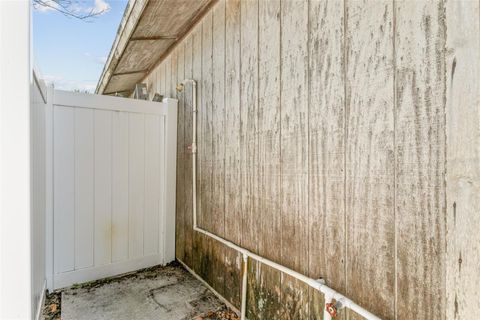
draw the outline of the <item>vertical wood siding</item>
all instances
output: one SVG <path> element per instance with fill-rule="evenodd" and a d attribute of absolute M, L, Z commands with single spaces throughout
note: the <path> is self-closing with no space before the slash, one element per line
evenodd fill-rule
<path fill-rule="evenodd" d="M 323 277 L 328 285 L 339 291 L 345 292 L 345 215 L 344 199 L 345 112 L 344 72 L 345 66 L 344 57 L 344 4 L 339 1 L 311 1 L 309 11 L 309 129 L 309 189 L 308 193 L 309 211 L 309 244 L 309 275 L 316 279 Z M 311 290 L 309 303 L 311 319 L 319 319 L 323 314 L 323 296 L 315 290 Z"/>
<path fill-rule="evenodd" d="M 369 305 L 369 310 L 383 319 L 390 319 L 394 317 L 395 251 L 394 192 L 394 106 L 393 93 L 394 87 L 393 44 L 393 2 L 380 0 L 375 2 L 350 0 L 346 2 L 345 58 L 346 64 L 346 138 L 345 142 L 346 158 L 345 163 L 346 177 L 345 181 L 346 215 L 346 294 L 362 306 Z M 359 318 L 350 312 L 351 318 Z"/>
<path fill-rule="evenodd" d="M 178 171 L 177 178 L 177 197 L 176 201 L 179 212 L 186 212 L 186 203 L 183 199 L 185 195 L 179 188 L 185 184 L 185 171 L 188 164 L 185 160 L 186 156 L 185 148 L 188 143 L 185 138 L 185 125 L 183 126 L 177 126 L 177 167 Z M 176 245 L 176 256 L 183 261 L 185 253 L 185 239 L 184 226 L 176 223 L 176 232 L 178 245 Z M 185 63 L 184 44 L 182 43 L 178 48 L 178 54 L 179 62 L 176 67 L 178 68 L 179 79 L 183 80 L 184 78 Z M 184 106 L 186 96 L 182 94 L 176 96 L 179 100 L 178 119 L 180 123 L 185 123 L 187 113 Z"/>
<path fill-rule="evenodd" d="M 467 100 L 452 89 L 461 87 L 455 68 L 472 83 L 461 92 L 477 102 L 471 104 L 471 123 L 464 124 L 454 119 L 450 131 L 460 125 L 474 127 L 478 106 L 478 72 L 468 72 L 467 64 L 476 59 L 471 52 L 478 49 L 478 2 L 447 4 L 443 1 L 410 1 L 220 0 L 179 45 L 149 76 L 159 93 L 169 96 L 180 77 L 172 73 L 173 68 L 198 81 L 198 160 L 197 164 L 198 220 L 200 226 L 261 255 L 315 278 L 324 278 L 328 284 L 384 319 L 443 319 L 471 315 L 472 298 L 461 292 L 447 293 L 447 282 L 458 285 L 477 298 L 479 293 L 458 270 L 471 270 L 478 261 L 472 255 L 479 242 L 462 242 L 459 233 L 474 228 L 464 221 L 475 211 L 474 207 L 460 207 L 459 199 L 471 199 L 475 191 L 451 192 L 452 202 L 457 201 L 457 210 L 447 220 L 446 191 L 446 100 L 453 108 Z M 192 230 L 191 155 L 187 150 L 192 138 L 191 87 L 187 85 L 179 111 L 178 177 L 177 224 L 177 255 L 236 306 L 240 304 L 241 256 Z M 247 305 L 248 319 L 317 319 L 323 316 L 323 296 L 283 274 L 250 260 Z M 447 253 L 447 221 L 456 220 L 455 235 Z M 464 143 L 469 140 L 464 136 L 452 130 L 451 139 Z M 359 319 L 355 313 L 342 311 L 338 318 Z M 455 161 L 458 152 L 452 149 L 449 157 Z M 461 164 L 453 164 L 454 173 L 462 169 Z M 445 64 L 448 59 L 455 66 L 447 70 Z M 454 54 L 447 55 L 446 44 Z M 469 157 L 476 160 L 473 148 Z M 450 18 L 453 29 L 446 28 Z"/>
<path fill-rule="evenodd" d="M 447 319 L 472 319 L 480 317 L 480 272 L 478 272 L 480 264 L 480 201 L 480 85 L 480 1 L 447 1 L 446 6 L 447 41 L 446 88 L 447 163 L 447 266 L 447 288 L 451 288 L 447 293 Z"/>
<path fill-rule="evenodd" d="M 241 1 L 239 0 L 225 2 L 225 91 L 224 95 L 225 101 L 225 136 L 224 140 L 225 144 L 225 202 L 224 207 L 230 209 L 224 211 L 225 218 L 224 229 L 225 235 L 231 235 L 231 238 L 235 243 L 240 244 L 242 237 L 242 189 L 240 181 L 242 180 L 241 153 L 242 148 L 241 139 L 241 121 L 239 121 L 241 109 L 240 100 L 240 63 L 241 59 L 240 54 L 240 36 Z M 239 305 L 240 301 L 241 287 L 239 274 L 241 274 L 241 256 L 236 251 L 225 248 L 225 264 L 227 268 L 225 274 L 225 297 L 235 305 Z"/>
<path fill-rule="evenodd" d="M 303 274 L 308 274 L 308 147 L 309 114 L 308 88 L 308 1 L 280 1 L 280 27 L 281 31 L 280 44 L 280 160 L 280 190 L 281 238 L 282 264 Z M 301 282 L 286 275 L 282 275 L 282 305 L 286 308 L 285 319 L 308 319 L 308 286 Z"/>
<path fill-rule="evenodd" d="M 183 213 L 184 225 L 176 224 L 183 228 L 184 240 L 184 260 L 188 265 L 192 266 L 192 234 L 190 231 L 193 227 L 193 215 L 187 213 L 192 212 L 192 188 L 187 187 L 192 185 L 192 173 L 193 169 L 192 164 L 192 154 L 189 152 L 182 152 L 185 157 L 185 163 L 183 179 L 177 186 L 182 186 L 186 189 L 179 191 L 181 196 L 184 196 L 178 201 L 185 202 L 185 209 Z M 193 113 L 192 110 L 186 107 L 192 105 L 192 87 L 186 86 L 184 97 L 181 97 L 183 104 L 180 104 L 179 115 L 181 114 L 180 109 L 183 105 L 184 140 L 183 147 L 187 148 L 191 145 L 193 137 L 192 127 L 193 121 L 192 117 Z M 191 35 L 185 40 L 184 65 L 185 78 L 190 79 L 193 77 L 193 36 Z M 177 140 L 178 141 L 177 145 L 181 145 L 181 141 Z M 178 123 L 182 122 L 181 118 Z M 183 211 L 179 211 L 180 215 Z M 179 168 L 177 164 L 177 171 Z"/>
<path fill-rule="evenodd" d="M 212 161 L 212 179 L 211 183 L 212 189 L 211 207 L 208 219 L 212 221 L 211 229 L 214 233 L 225 238 L 225 128 L 225 21 L 225 1 L 221 1 L 212 9 L 212 94 L 211 92 L 212 103 L 211 107 L 212 113 L 211 121 L 212 153 L 210 157 Z M 212 245 L 214 269 L 219 270 L 225 266 L 225 247 L 216 241 L 212 241 Z M 225 285 L 225 272 L 216 272 L 214 275 L 214 282 L 218 292 L 224 295 L 226 290 Z"/>
<path fill-rule="evenodd" d="M 395 13 L 396 19 L 395 47 L 396 51 L 396 83 L 395 87 L 396 99 L 395 109 L 396 129 L 396 169 L 395 176 L 397 255 L 396 266 L 397 284 L 397 314 L 399 319 L 441 319 L 445 314 L 445 216 L 438 212 L 446 212 L 445 203 L 445 57 L 445 8 L 443 2 L 421 2 L 401 1 L 396 3 Z M 426 265 L 430 266 L 427 268 L 419 268 Z M 411 308 L 413 302 L 417 307 Z"/>
<path fill-rule="evenodd" d="M 197 84 L 197 108 L 201 109 L 203 96 L 202 77 L 202 28 L 200 23 L 199 27 L 195 28 L 192 33 L 192 66 L 192 71 L 193 79 L 198 79 Z M 197 197 L 197 223 L 202 227 L 202 202 L 203 186 L 201 183 L 203 168 L 202 163 L 203 159 L 200 150 L 204 149 L 204 142 L 203 138 L 204 134 L 204 123 L 203 119 L 207 113 L 204 112 L 197 114 L 197 146 L 199 151 L 197 155 L 196 167 L 197 177 L 196 175 Z M 192 242 L 192 267 L 198 274 L 203 276 L 202 263 L 206 254 L 205 248 L 207 244 L 206 236 L 193 231 Z M 181 216 L 179 211 L 177 209 L 177 221 L 181 221 Z M 182 187 L 185 189 L 191 189 L 190 184 Z M 189 108 L 189 106 L 185 106 L 185 108 Z M 194 120 L 191 118 L 190 122 Z"/>

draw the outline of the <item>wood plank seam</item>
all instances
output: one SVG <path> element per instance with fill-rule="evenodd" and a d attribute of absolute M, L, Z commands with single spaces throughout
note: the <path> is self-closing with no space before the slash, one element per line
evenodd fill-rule
<path fill-rule="evenodd" d="M 397 258 L 398 250 L 398 238 L 397 215 L 397 146 L 396 142 L 397 114 L 397 76 L 396 53 L 396 5 L 396 0 L 392 0 L 393 6 L 392 26 L 393 30 L 392 40 L 393 52 L 393 104 L 394 108 L 393 117 L 393 143 L 394 157 L 393 180 L 393 194 L 394 192 L 393 201 L 394 229 L 394 319 L 397 319 L 398 315 L 398 256 Z"/>
<path fill-rule="evenodd" d="M 344 102 L 344 108 L 343 123 L 344 127 L 343 148 L 343 173 L 343 194 L 344 228 L 344 289 L 346 293 L 348 286 L 348 258 L 347 251 L 348 253 L 347 212 L 347 164 L 347 149 L 348 127 L 348 115 L 349 113 L 347 97 L 347 48 L 346 44 L 348 23 L 347 24 L 348 15 L 347 4 L 347 0 L 343 0 L 343 38 L 343 61 L 344 61 L 342 74 L 343 78 Z M 343 317 L 347 318 L 347 314 Z"/>

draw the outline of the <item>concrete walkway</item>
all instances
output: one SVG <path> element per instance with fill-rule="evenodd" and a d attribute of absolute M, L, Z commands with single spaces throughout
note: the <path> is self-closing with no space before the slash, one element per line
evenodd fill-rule
<path fill-rule="evenodd" d="M 154 268 L 116 278 L 86 284 L 65 289 L 62 293 L 62 301 L 61 312 L 63 320 L 129 320 L 133 319 L 144 320 L 158 319 L 173 320 L 188 320 L 217 309 L 223 306 L 222 302 L 217 298 L 199 281 L 182 268 L 177 266 L 169 266 L 165 267 Z"/>

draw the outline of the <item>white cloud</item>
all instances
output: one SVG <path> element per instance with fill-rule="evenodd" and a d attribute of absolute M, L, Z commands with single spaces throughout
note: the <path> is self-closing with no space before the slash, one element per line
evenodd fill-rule
<path fill-rule="evenodd" d="M 94 12 L 98 13 L 99 12 L 105 13 L 109 11 L 111 7 L 110 6 L 106 1 L 102 0 L 95 0 Z"/>
<path fill-rule="evenodd" d="M 76 91 L 94 93 L 96 86 L 96 81 L 86 80 L 76 80 L 66 79 L 61 76 L 49 75 L 45 75 L 44 78 L 45 81 L 48 85 L 53 84 L 56 89 L 70 91 Z"/>

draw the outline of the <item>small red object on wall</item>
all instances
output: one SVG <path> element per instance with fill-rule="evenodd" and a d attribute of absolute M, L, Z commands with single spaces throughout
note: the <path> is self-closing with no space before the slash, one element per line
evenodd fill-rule
<path fill-rule="evenodd" d="M 327 303 L 326 306 L 326 310 L 330 315 L 333 319 L 337 316 L 337 309 L 334 303 Z"/>

